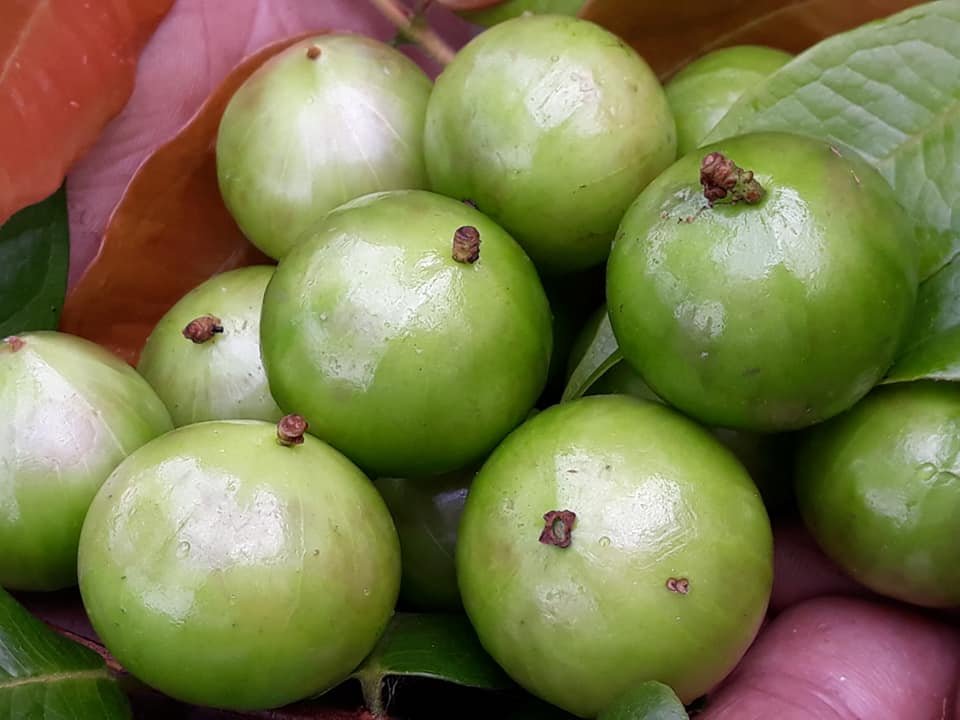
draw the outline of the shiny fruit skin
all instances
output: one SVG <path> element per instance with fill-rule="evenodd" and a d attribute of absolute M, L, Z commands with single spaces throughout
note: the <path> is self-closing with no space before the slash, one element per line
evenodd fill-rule
<path fill-rule="evenodd" d="M 800 448 L 796 484 L 798 504 L 807 526 L 824 551 L 859 582 L 879 593 L 909 603 L 931 607 L 960 607 L 960 566 L 957 562 L 957 539 L 960 528 L 960 387 L 952 383 L 920 382 L 879 387 L 848 412 L 809 431 Z"/>
<path fill-rule="evenodd" d="M 476 470 L 461 470 L 438 477 L 412 479 L 394 478 L 379 478 L 374 483 L 389 508 L 399 535 L 403 569 L 400 597 L 405 609 L 424 612 L 461 610 L 461 605 L 454 559 L 458 527 L 469 486 Z"/>
<path fill-rule="evenodd" d="M 607 291 L 611 323 L 624 356 L 658 395 L 687 414 L 709 425 L 777 433 L 809 426 L 847 410 L 879 381 L 891 364 L 911 316 L 917 293 L 917 256 L 913 229 L 884 179 L 851 152 L 820 141 L 779 133 L 758 133 L 715 143 L 679 160 L 644 191 L 624 217 L 608 266 Z M 766 193 L 758 204 L 708 205 L 699 182 L 701 158 L 719 150 L 743 169 L 754 171 Z"/>
<path fill-rule="evenodd" d="M 317 221 L 338 205 L 374 191 L 427 187 L 427 178 L 423 158 L 423 126 L 427 102 L 432 86 L 429 77 L 410 59 L 385 43 L 358 35 L 333 34 L 304 39 L 266 61 L 233 95 L 221 120 L 216 147 L 218 182 L 225 204 L 247 238 L 274 260 L 283 257 Z"/>
<path fill-rule="evenodd" d="M 526 13 L 547 14 L 577 15 L 587 0 L 505 0 L 491 7 L 473 11 L 465 11 L 460 13 L 466 20 L 483 26 L 490 27 Z"/>
<path fill-rule="evenodd" d="M 242 710 L 276 707 L 322 691 L 342 681 L 369 653 L 392 615 L 400 580 L 400 548 L 388 510 L 368 479 L 342 455 L 308 435 L 301 446 L 280 446 L 275 425 L 259 421 L 216 421 L 180 428 L 141 448 L 116 469 L 95 498 L 83 527 L 78 564 L 81 594 L 91 622 L 108 649 L 135 677 L 164 693 L 188 703 Z"/>
<path fill-rule="evenodd" d="M 428 105 L 425 140 L 426 163 L 432 189 L 458 199 L 469 199 L 519 241 L 540 269 L 548 273 L 573 272 L 603 263 L 620 218 L 642 188 L 675 159 L 675 126 L 660 83 L 643 59 L 621 40 L 593 23 L 567 16 L 531 15 L 506 21 L 480 34 L 463 48 L 437 79 Z"/>
<path fill-rule="evenodd" d="M 0 443 L 0 586 L 15 590 L 56 590 L 77 584 L 77 546 L 84 516 L 100 485 L 127 455 L 173 427 L 167 409 L 147 383 L 134 370 L 106 350 L 86 340 L 66 334 L 46 331 L 23 333 L 0 344 Z"/>
<path fill-rule="evenodd" d="M 459 532 L 457 555 L 458 578 L 464 606 L 485 648 L 518 683 L 541 698 L 581 717 L 593 717 L 636 683 L 654 679 L 669 685 L 688 703 L 725 678 L 748 647 L 763 620 L 772 583 L 772 541 L 770 524 L 754 484 L 732 454 L 702 428 L 667 407 L 621 395 L 584 398 L 544 410 L 509 436 L 485 463 L 470 489 Z M 576 512 L 569 548 L 539 543 L 545 513 L 556 509 Z M 667 589 L 670 579 L 688 581 L 687 594 Z"/>
<path fill-rule="evenodd" d="M 148 339 L 140 356 L 138 369 L 168 407 L 176 427 L 209 420 L 254 419 L 277 422 L 282 414 L 271 396 L 261 359 L 259 329 L 263 294 L 274 272 L 273 266 L 252 266 L 222 273 L 210 278 L 183 297 L 161 318 Z M 210 316 L 219 320 L 223 330 L 204 342 L 195 343 L 183 335 L 184 328 L 196 318 Z"/>
<path fill-rule="evenodd" d="M 281 263 L 265 294 L 261 327 L 263 357 L 272 393 L 282 409 L 307 417 L 313 433 L 339 449 L 374 476 L 420 477 L 449 472 L 480 461 L 511 430 L 523 421 L 545 385 L 552 347 L 550 307 L 534 267 L 518 245 L 496 224 L 464 203 L 425 191 L 394 191 L 360 198 L 332 212 L 305 243 Z M 481 237 L 479 260 L 471 264 L 452 259 L 452 237 L 461 226 L 475 226 Z"/>
<path fill-rule="evenodd" d="M 740 45 L 712 51 L 689 63 L 666 83 L 665 90 L 677 127 L 677 156 L 683 156 L 696 149 L 744 92 L 756 86 L 792 59 L 792 54 L 773 48 L 753 45 Z"/>

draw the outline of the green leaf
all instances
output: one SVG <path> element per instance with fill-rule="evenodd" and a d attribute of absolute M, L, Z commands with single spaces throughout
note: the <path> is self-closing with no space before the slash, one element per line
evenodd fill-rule
<path fill-rule="evenodd" d="M 602 317 L 588 343 L 587 348 L 580 361 L 572 372 L 560 402 L 566 402 L 582 397 L 590 388 L 593 384 L 622 359 L 622 355 L 611 325 L 608 313 L 603 312 Z"/>
<path fill-rule="evenodd" d="M 104 660 L 95 652 L 58 635 L 24 609 L 7 593 L 0 588 L 0 718 L 22 720 L 112 720 L 131 717 L 128 700 L 107 670 Z"/>
<path fill-rule="evenodd" d="M 906 382 L 924 379 L 960 381 L 960 258 L 956 258 L 939 272 L 921 285 L 912 324 L 897 361 L 883 382 L 887 383 Z"/>
<path fill-rule="evenodd" d="M 759 131 L 784 131 L 815 136 L 856 150 L 885 177 L 917 224 L 922 279 L 934 274 L 960 252 L 960 30 L 960 1 L 943 0 L 914 7 L 891 17 L 827 39 L 807 50 L 740 99 L 705 140 L 705 144 L 742 134 Z"/>
<path fill-rule="evenodd" d="M 69 229 L 67 216 L 65 188 L 61 187 L 58 191 L 45 200 L 17 212 L 0 229 L 0 337 L 24 331 L 57 328 L 66 290 L 69 255 Z"/>
<path fill-rule="evenodd" d="M 405 676 L 431 678 L 469 687 L 493 690 L 512 688 L 513 684 L 482 647 L 467 618 L 460 614 L 423 614 L 397 613 L 373 651 L 352 677 L 360 681 L 366 705 L 375 716 L 381 716 L 385 710 L 383 697 L 385 684 L 389 678 Z"/>
<path fill-rule="evenodd" d="M 613 705 L 605 710 L 598 716 L 597 720 L 690 720 L 683 705 L 671 688 L 658 682 L 650 681 L 641 684 L 627 692 L 615 701 Z"/>

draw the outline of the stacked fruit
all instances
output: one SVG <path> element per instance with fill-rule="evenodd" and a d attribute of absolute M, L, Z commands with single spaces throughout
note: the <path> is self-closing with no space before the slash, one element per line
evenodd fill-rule
<path fill-rule="evenodd" d="M 91 620 L 110 652 L 137 677 L 175 698 L 235 710 L 273 707 L 322 692 L 346 678 L 377 643 L 396 606 L 466 611 L 485 649 L 524 689 L 580 717 L 595 717 L 643 680 L 660 680 L 690 703 L 723 681 L 750 646 L 765 616 L 772 585 L 773 547 L 768 507 L 782 499 L 796 440 L 797 495 L 803 516 L 822 547 L 860 582 L 882 594 L 933 608 L 960 604 L 951 545 L 941 540 L 959 502 L 955 466 L 960 439 L 960 390 L 922 382 L 875 390 L 896 358 L 916 304 L 920 270 L 914 228 L 887 181 L 856 152 L 836 144 L 784 132 L 755 132 L 704 145 L 704 139 L 745 90 L 790 59 L 778 51 L 747 46 L 716 52 L 693 64 L 664 88 L 642 58 L 615 35 L 589 22 L 559 15 L 529 15 L 497 24 L 464 47 L 435 83 L 396 49 L 369 39 L 340 33 L 307 38 L 268 60 L 235 94 L 222 119 L 216 149 L 222 199 L 249 240 L 278 262 L 219 274 L 184 296 L 157 325 L 135 371 L 88 342 L 59 333 L 23 333 L 0 345 L 0 436 L 0 585 L 44 591 L 78 583 Z M 586 382 L 578 376 L 602 327 L 619 346 Z M 569 305 L 591 314 L 578 343 L 560 341 Z M 549 381 L 566 367 L 571 383 L 561 402 Z M 250 676 L 268 637 L 273 659 Z M 596 297 L 589 277 L 600 271 L 606 292 Z"/>

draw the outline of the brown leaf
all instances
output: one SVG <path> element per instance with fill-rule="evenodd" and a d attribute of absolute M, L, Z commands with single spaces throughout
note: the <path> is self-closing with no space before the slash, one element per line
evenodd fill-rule
<path fill-rule="evenodd" d="M 626 40 L 639 52 L 662 78 L 667 78 L 695 58 L 713 49 L 742 44 L 762 44 L 797 53 L 826 37 L 854 28 L 868 21 L 888 16 L 907 7 L 921 4 L 921 0 L 701 0 L 675 0 L 668 4 L 651 0 L 588 0 L 580 15 L 605 27 Z"/>
<path fill-rule="evenodd" d="M 215 139 L 221 117 L 233 93 L 266 59 L 299 40 L 318 33 L 306 33 L 268 45 L 238 65 L 204 103 L 194 117 L 173 140 L 159 147 L 139 168 L 110 219 L 98 255 L 68 295 L 61 322 L 61 330 L 90 339 L 113 351 L 134 365 L 146 339 L 161 316 L 187 292 L 214 274 L 246 265 L 273 263 L 245 238 L 226 209 L 219 194 L 216 171 Z"/>
<path fill-rule="evenodd" d="M 69 167 L 94 142 L 105 124 L 123 108 L 132 92 L 137 59 L 143 46 L 172 5 L 174 0 L 3 0 L 0 4 L 0 126 L 0 224 L 4 223 L 13 213 L 50 195 L 59 187 Z"/>

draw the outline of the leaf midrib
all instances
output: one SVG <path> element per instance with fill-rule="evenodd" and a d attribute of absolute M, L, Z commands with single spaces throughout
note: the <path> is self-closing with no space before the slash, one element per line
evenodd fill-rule
<path fill-rule="evenodd" d="M 81 680 L 110 680 L 109 672 L 103 668 L 31 676 L 6 680 L 0 680 L 0 691 L 37 684 L 51 684 Z"/>

